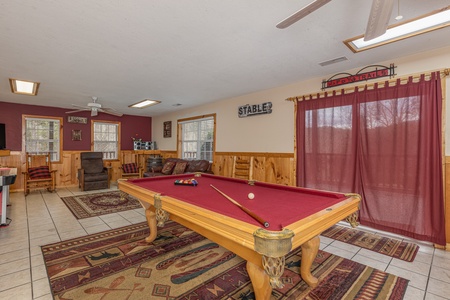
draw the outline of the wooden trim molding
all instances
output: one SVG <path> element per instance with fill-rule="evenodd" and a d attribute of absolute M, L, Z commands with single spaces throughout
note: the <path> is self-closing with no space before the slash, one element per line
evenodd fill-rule
<path fill-rule="evenodd" d="M 0 156 L 9 156 L 10 154 L 10 150 L 0 150 Z"/>

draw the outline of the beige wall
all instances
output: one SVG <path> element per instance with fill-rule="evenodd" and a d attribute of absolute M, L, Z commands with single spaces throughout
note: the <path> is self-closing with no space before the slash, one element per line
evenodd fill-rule
<path fill-rule="evenodd" d="M 213 113 L 217 113 L 216 151 L 294 153 L 294 120 L 293 103 L 284 99 L 289 97 L 319 92 L 323 78 L 315 78 L 310 80 L 299 82 L 294 84 L 218 101 L 214 103 L 191 109 L 180 110 L 179 112 L 153 118 L 153 127 L 152 137 L 157 143 L 159 149 L 166 150 L 176 150 L 176 123 L 178 119 Z M 395 72 L 400 76 L 446 68 L 450 68 L 450 47 L 435 50 L 417 55 L 399 58 L 384 62 L 373 62 L 377 64 L 388 65 L 393 62 L 397 67 Z M 269 101 L 273 103 L 273 112 L 269 115 L 263 115 L 244 118 L 239 118 L 237 112 L 238 106 L 249 104 L 258 104 Z M 163 121 L 172 121 L 172 138 L 163 138 Z M 447 101 L 450 101 L 450 76 L 444 79 L 447 87 Z M 446 144 L 446 155 L 450 155 L 450 143 Z M 446 130 L 446 140 L 450 140 L 450 130 Z M 352 54 L 349 59 L 357 59 L 357 54 Z M 450 103 L 446 108 L 450 117 Z M 348 71 L 353 74 L 360 68 Z M 450 125 L 450 122 L 447 122 L 447 129 Z M 331 73 L 327 78 L 332 77 Z M 345 67 L 345 63 L 341 65 Z"/>

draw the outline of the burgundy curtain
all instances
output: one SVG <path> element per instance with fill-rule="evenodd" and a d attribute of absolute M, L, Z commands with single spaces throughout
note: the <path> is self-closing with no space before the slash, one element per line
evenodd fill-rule
<path fill-rule="evenodd" d="M 375 85 L 373 89 L 366 88 L 345 94 L 343 90 L 338 95 L 334 92 L 319 99 L 299 101 L 297 107 L 297 185 L 312 188 L 345 192 L 354 192 L 363 196 L 360 208 L 360 223 L 374 228 L 399 234 L 445 246 L 445 237 L 441 129 L 442 93 L 439 71 L 431 75 L 428 81 L 423 74 L 417 83 L 411 77 L 406 84 L 401 84 L 399 79 L 393 87 L 386 84 L 382 87 Z"/>

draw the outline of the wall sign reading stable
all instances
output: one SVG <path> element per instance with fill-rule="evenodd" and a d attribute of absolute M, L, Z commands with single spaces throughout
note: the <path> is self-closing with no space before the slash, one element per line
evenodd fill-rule
<path fill-rule="evenodd" d="M 266 103 L 250 105 L 248 104 L 241 106 L 238 107 L 238 115 L 240 118 L 250 116 L 264 114 L 270 114 L 272 111 L 272 103 L 270 102 L 264 102 Z"/>

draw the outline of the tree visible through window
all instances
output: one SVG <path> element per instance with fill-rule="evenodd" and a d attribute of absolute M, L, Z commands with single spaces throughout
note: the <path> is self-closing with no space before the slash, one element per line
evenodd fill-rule
<path fill-rule="evenodd" d="M 103 122 L 93 121 L 93 132 L 92 136 L 93 140 L 93 151 L 99 152 L 103 152 L 103 158 L 110 160 L 114 159 L 118 159 L 119 139 L 119 123 L 111 122 Z"/>
<path fill-rule="evenodd" d="M 24 118 L 25 126 L 25 151 L 31 153 L 50 153 L 51 161 L 60 161 L 60 156 L 61 142 L 60 140 L 61 122 L 60 118 L 45 118 L 25 116 Z"/>
<path fill-rule="evenodd" d="M 213 157 L 214 145 L 213 146 L 214 138 L 214 117 L 209 117 L 207 118 L 202 118 L 186 121 L 179 121 L 179 124 L 181 124 L 182 138 L 181 145 L 182 150 L 181 154 L 183 159 L 202 159 L 212 161 Z"/>

